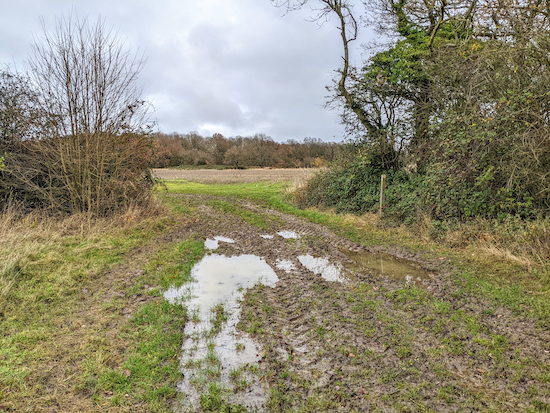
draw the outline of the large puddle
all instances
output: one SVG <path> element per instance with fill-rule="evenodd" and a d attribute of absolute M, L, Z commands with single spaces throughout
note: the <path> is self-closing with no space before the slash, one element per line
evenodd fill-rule
<path fill-rule="evenodd" d="M 345 282 L 347 279 L 342 276 L 342 267 L 338 265 L 331 264 L 328 258 L 318 257 L 314 257 L 308 254 L 309 255 L 303 255 L 298 257 L 299 262 L 315 274 L 320 275 L 324 280 L 330 281 Z"/>
<path fill-rule="evenodd" d="M 347 250 L 342 250 L 343 253 L 355 263 L 345 265 L 346 268 L 353 271 L 363 271 L 378 274 L 400 280 L 404 281 L 408 284 L 413 284 L 431 278 L 431 273 L 425 270 L 416 262 L 394 256 L 390 254 L 382 253 L 358 252 L 354 252 Z"/>
<path fill-rule="evenodd" d="M 272 268 L 262 259 L 253 255 L 245 255 L 233 257 L 214 254 L 205 257 L 192 268 L 191 275 L 197 281 L 178 288 L 173 287 L 166 291 L 164 296 L 169 302 L 186 304 L 192 320 L 186 325 L 185 332 L 186 341 L 183 343 L 181 363 L 184 374 L 183 381 L 177 385 L 183 396 L 180 411 L 195 411 L 199 409 L 201 394 L 207 394 L 209 383 L 216 382 L 225 391 L 226 401 L 239 404 L 255 411 L 263 411 L 266 397 L 263 387 L 253 372 L 257 367 L 260 351 L 258 345 L 246 334 L 235 329 L 241 313 L 239 302 L 246 290 L 259 282 L 265 285 L 272 285 L 279 280 Z"/>

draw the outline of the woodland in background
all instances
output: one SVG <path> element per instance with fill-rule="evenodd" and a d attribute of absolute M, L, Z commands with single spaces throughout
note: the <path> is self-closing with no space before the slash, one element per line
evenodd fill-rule
<path fill-rule="evenodd" d="M 549 216 L 550 207 L 550 2 L 543 0 L 367 0 L 360 3 L 343 0 L 289 0 L 273 2 L 293 10 L 309 4 L 319 13 L 314 17 L 321 23 L 333 17 L 337 20 L 344 47 L 343 58 L 344 62 L 332 87 L 333 99 L 330 103 L 342 113 L 342 118 L 354 143 L 353 148 L 339 165 L 320 175 L 296 198 L 304 206 L 321 204 L 359 213 L 377 208 L 381 174 L 387 175 L 386 214 L 401 220 L 413 220 L 424 214 L 440 220 L 450 219 L 468 220 L 474 217 L 531 219 Z M 362 68 L 349 65 L 348 49 L 362 23 L 376 27 L 381 39 L 387 39 L 386 44 L 379 44 L 369 49 L 370 57 Z"/>
<path fill-rule="evenodd" d="M 150 160 L 150 167 L 161 168 L 191 165 L 195 166 L 210 165 L 224 165 L 230 167 L 274 167 L 278 168 L 319 167 L 335 160 L 338 155 L 342 150 L 343 144 L 322 142 L 320 139 L 306 138 L 301 142 L 290 140 L 280 144 L 264 134 L 256 134 L 250 137 L 244 137 L 240 136 L 227 138 L 217 132 L 211 137 L 203 137 L 195 132 L 186 134 L 168 134 L 158 133 L 154 135 L 154 147 Z"/>

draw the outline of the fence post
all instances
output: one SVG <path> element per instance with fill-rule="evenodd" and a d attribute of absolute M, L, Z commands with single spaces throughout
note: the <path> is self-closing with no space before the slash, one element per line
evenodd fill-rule
<path fill-rule="evenodd" d="M 381 175 L 380 195 L 380 203 L 379 214 L 381 218 L 383 214 L 383 212 L 384 194 L 385 188 L 385 181 L 386 175 Z"/>

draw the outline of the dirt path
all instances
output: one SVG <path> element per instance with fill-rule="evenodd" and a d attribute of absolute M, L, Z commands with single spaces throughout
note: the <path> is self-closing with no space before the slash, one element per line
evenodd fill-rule
<path fill-rule="evenodd" d="M 327 228 L 245 202 L 209 197 L 194 196 L 185 198 L 200 210 L 201 221 L 191 229 L 204 238 L 222 236 L 234 239 L 234 243 L 220 243 L 217 253 L 229 256 L 253 254 L 263 258 L 275 271 L 279 279 L 275 287 L 257 286 L 245 295 L 239 328 L 250 333 L 263 349 L 259 363 L 261 380 L 267 388 L 268 397 L 265 408 L 269 411 L 364 411 L 409 412 L 417 411 L 460 412 L 548 411 L 550 399 L 550 336 L 547 331 L 538 329 L 532 321 L 514 316 L 510 312 L 465 293 L 440 262 L 419 262 L 435 274 L 421 282 L 409 283 L 366 269 L 347 270 L 346 266 L 368 249 L 337 236 Z M 344 282 L 328 281 L 301 263 L 302 256 L 323 257 L 335 268 L 340 269 Z M 282 230 L 296 232 L 298 239 L 286 239 L 276 233 Z"/>

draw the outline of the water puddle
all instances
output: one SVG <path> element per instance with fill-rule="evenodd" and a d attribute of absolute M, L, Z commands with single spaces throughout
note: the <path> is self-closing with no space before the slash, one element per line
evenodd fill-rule
<path fill-rule="evenodd" d="M 215 239 L 206 239 L 204 243 L 204 245 L 207 249 L 214 250 L 218 248 L 220 242 L 232 243 L 236 242 L 232 239 L 225 237 L 221 236 L 217 236 L 213 238 Z"/>
<path fill-rule="evenodd" d="M 342 267 L 338 265 L 331 264 L 327 258 L 315 257 L 309 255 L 303 255 L 298 257 L 298 259 L 302 265 L 317 275 L 319 275 L 327 281 L 331 281 L 346 282 L 346 278 L 342 276 Z"/>
<path fill-rule="evenodd" d="M 260 348 L 247 334 L 236 330 L 241 310 L 239 303 L 247 289 L 259 282 L 265 285 L 272 285 L 278 281 L 278 277 L 270 266 L 262 259 L 253 255 L 245 255 L 233 257 L 213 254 L 205 257 L 192 268 L 191 275 L 197 281 L 179 288 L 173 287 L 165 292 L 164 296 L 170 303 L 182 303 L 186 305 L 192 320 L 186 325 L 185 332 L 186 339 L 182 347 L 181 363 L 184 374 L 183 381 L 177 385 L 183 396 L 179 411 L 195 411 L 199 409 L 201 394 L 207 394 L 209 385 L 214 382 L 221 386 L 226 401 L 239 404 L 255 411 L 262 411 L 266 397 L 263 387 L 254 373 L 259 359 Z"/>
<path fill-rule="evenodd" d="M 290 260 L 284 260 L 278 259 L 276 262 L 276 267 L 281 270 L 286 272 L 287 273 L 291 273 L 297 269 L 293 262 Z"/>
<path fill-rule="evenodd" d="M 296 239 L 300 238 L 299 234 L 293 231 L 288 231 L 284 230 L 286 231 L 281 231 L 277 232 L 278 235 L 286 239 Z"/>
<path fill-rule="evenodd" d="M 431 273 L 423 269 L 418 263 L 405 259 L 394 256 L 390 254 L 382 253 L 358 252 L 354 252 L 347 250 L 342 250 L 343 253 L 355 263 L 347 264 L 346 268 L 356 271 L 365 271 L 391 277 L 395 279 L 402 280 L 409 284 L 414 284 L 431 278 Z"/>
<path fill-rule="evenodd" d="M 275 237 L 272 235 L 267 234 L 263 234 L 259 236 L 265 239 L 272 239 Z"/>

